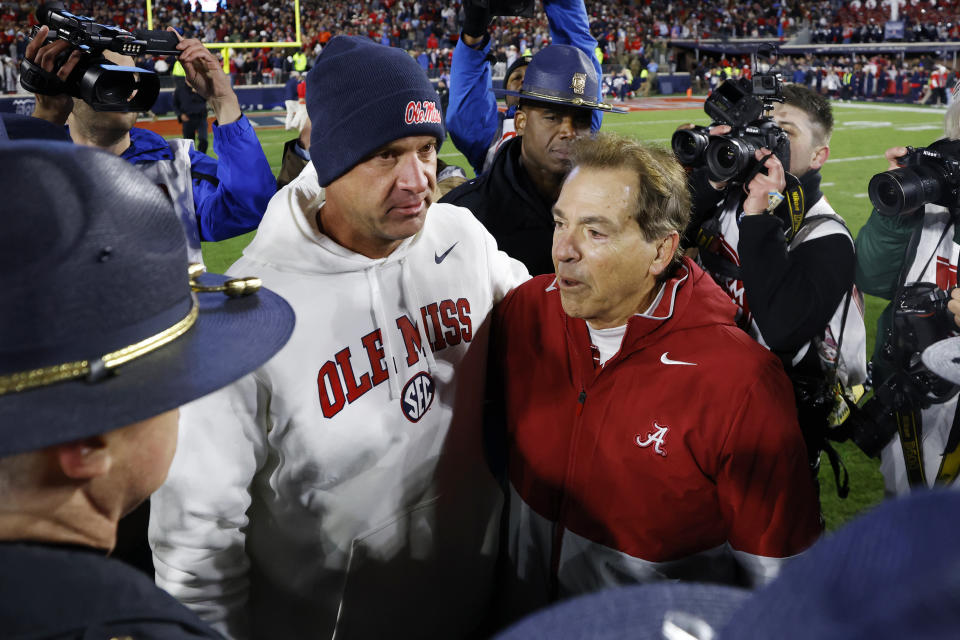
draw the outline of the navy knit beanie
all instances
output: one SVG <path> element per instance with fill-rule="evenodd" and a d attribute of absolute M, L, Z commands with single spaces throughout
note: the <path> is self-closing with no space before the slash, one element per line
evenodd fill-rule
<path fill-rule="evenodd" d="M 410 136 L 434 136 L 440 144 L 446 136 L 437 94 L 422 68 L 403 50 L 377 44 L 362 36 L 337 36 L 330 40 L 317 59 L 306 80 L 306 105 L 312 124 L 310 152 L 320 186 L 325 187 L 350 170 L 377 149 L 395 140 Z"/>

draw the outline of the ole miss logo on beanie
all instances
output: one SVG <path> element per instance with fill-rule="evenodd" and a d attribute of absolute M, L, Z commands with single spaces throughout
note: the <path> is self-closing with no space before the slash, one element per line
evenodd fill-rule
<path fill-rule="evenodd" d="M 412 124 L 423 124 L 427 123 L 438 124 L 442 124 L 442 119 L 440 110 L 436 103 L 432 101 L 409 101 L 405 110 L 405 123 L 409 125 Z"/>

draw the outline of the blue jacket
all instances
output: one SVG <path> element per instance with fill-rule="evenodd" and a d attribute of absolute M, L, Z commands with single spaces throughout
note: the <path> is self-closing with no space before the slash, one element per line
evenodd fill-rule
<path fill-rule="evenodd" d="M 276 188 L 275 179 L 253 127 L 243 114 L 236 122 L 213 126 L 213 147 L 220 161 L 191 148 L 190 155 L 194 204 L 202 241 L 218 241 L 234 237 L 256 229 Z M 130 132 L 131 145 L 120 157 L 135 165 L 173 157 L 169 144 L 159 134 L 135 126 Z"/>
<path fill-rule="evenodd" d="M 446 114 L 446 126 L 455 145 L 464 155 L 479 176 L 483 171 L 483 164 L 489 147 L 497 142 L 504 118 L 513 118 L 515 108 L 503 115 L 499 112 L 492 88 L 491 70 L 485 59 L 493 44 L 488 36 L 480 49 L 475 49 L 465 44 L 461 36 L 454 50 L 451 67 L 450 98 Z M 599 78 L 603 76 L 600 64 L 595 55 L 596 41 L 590 33 L 584 0 L 543 0 L 552 43 L 572 45 L 584 51 L 593 62 Z M 599 130 L 602 118 L 601 112 L 593 111 L 592 130 Z"/>
<path fill-rule="evenodd" d="M 5 569 L 0 576 L 0 627 L 5 638 L 40 639 L 118 638 L 122 637 L 149 638 L 153 640 L 185 640 L 222 639 L 221 635 L 209 627 L 192 612 L 156 586 L 147 576 L 120 561 L 105 557 L 105 552 L 72 545 L 45 544 L 37 542 L 2 542 L 0 546 L 0 565 Z"/>

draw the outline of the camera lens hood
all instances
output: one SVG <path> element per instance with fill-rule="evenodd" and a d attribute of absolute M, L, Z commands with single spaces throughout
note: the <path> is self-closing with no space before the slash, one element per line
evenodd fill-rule
<path fill-rule="evenodd" d="M 892 216 L 910 214 L 927 203 L 936 201 L 940 198 L 941 186 L 937 179 L 922 175 L 911 168 L 902 167 L 873 175 L 868 186 L 868 195 L 872 204 L 881 215 Z"/>
<path fill-rule="evenodd" d="M 680 164 L 689 167 L 699 166 L 703 163 L 710 138 L 708 134 L 696 129 L 682 129 L 674 132 L 671 141 L 671 145 L 673 152 Z"/>
<path fill-rule="evenodd" d="M 711 136 L 706 153 L 707 166 L 710 179 L 719 182 L 729 182 L 743 178 L 750 164 L 754 159 L 754 148 L 742 139 L 723 136 Z"/>

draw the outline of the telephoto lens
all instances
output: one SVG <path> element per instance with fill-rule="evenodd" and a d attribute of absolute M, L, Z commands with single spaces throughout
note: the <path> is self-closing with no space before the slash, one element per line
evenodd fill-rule
<path fill-rule="evenodd" d="M 924 148 L 907 147 L 907 153 L 897 160 L 900 167 L 872 176 L 868 188 L 869 199 L 879 214 L 888 216 L 909 215 L 919 210 L 928 203 L 954 209 L 960 207 L 960 140 L 941 139 Z"/>
<path fill-rule="evenodd" d="M 874 175 L 868 184 L 868 192 L 871 202 L 879 213 L 886 216 L 910 215 L 925 204 L 940 200 L 942 191 L 941 182 L 936 174 L 918 166 L 916 171 L 910 168 L 902 167 Z"/>

